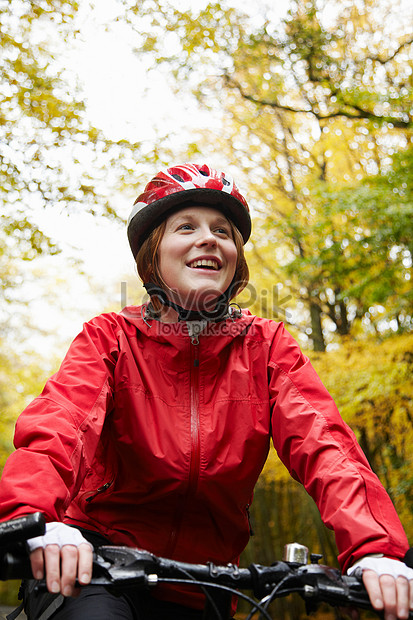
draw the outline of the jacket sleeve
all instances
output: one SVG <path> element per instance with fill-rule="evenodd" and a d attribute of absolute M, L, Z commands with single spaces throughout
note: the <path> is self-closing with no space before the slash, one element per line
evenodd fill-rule
<path fill-rule="evenodd" d="M 280 458 L 294 478 L 300 482 L 315 501 L 325 525 L 334 531 L 339 554 L 338 559 L 343 570 L 368 553 L 383 553 L 387 556 L 402 559 L 408 547 L 407 539 L 391 500 L 377 477 L 373 472 L 352 431 L 343 421 L 334 402 L 307 358 L 281 324 L 273 339 L 269 362 L 269 379 L 272 414 L 272 428 L 274 445 Z"/>
<path fill-rule="evenodd" d="M 0 483 L 0 521 L 36 511 L 42 511 L 49 521 L 61 520 L 68 505 L 77 492 L 94 456 L 106 415 L 112 409 L 113 374 L 118 352 L 118 343 L 116 335 L 116 322 L 111 315 L 102 315 L 84 325 L 83 330 L 73 342 L 58 372 L 48 380 L 42 393 L 21 414 L 16 425 L 14 441 L 16 450 L 7 460 Z"/>

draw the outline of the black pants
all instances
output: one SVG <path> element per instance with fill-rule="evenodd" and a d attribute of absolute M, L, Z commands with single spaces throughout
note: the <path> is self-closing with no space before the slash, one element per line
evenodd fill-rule
<path fill-rule="evenodd" d="M 39 620 L 42 616 L 56 620 L 202 620 L 202 611 L 156 599 L 144 591 L 131 592 L 119 596 L 111 593 L 101 586 L 88 586 L 81 588 L 80 595 L 76 598 L 64 598 L 46 593 L 38 594 L 31 592 L 26 598 L 25 608 L 29 620 Z"/>

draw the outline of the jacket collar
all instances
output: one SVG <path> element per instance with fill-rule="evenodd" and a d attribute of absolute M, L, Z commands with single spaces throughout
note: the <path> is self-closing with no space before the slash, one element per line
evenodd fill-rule
<path fill-rule="evenodd" d="M 159 342 L 168 342 L 171 344 L 178 344 L 178 341 L 189 338 L 190 334 L 186 322 L 169 323 L 163 323 L 154 319 L 145 317 L 145 305 L 140 306 L 128 306 L 123 309 L 120 314 L 127 322 L 131 324 L 140 332 L 149 338 Z M 247 310 L 242 310 L 241 315 L 237 318 L 228 318 L 216 323 L 209 321 L 200 334 L 200 338 L 203 340 L 211 336 L 216 344 L 221 339 L 223 347 L 235 337 L 247 330 L 256 317 Z"/>

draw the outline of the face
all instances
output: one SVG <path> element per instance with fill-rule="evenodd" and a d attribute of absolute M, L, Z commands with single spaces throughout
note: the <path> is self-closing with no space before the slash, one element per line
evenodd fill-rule
<path fill-rule="evenodd" d="M 232 235 L 230 224 L 223 214 L 212 208 L 200 206 L 189 206 L 173 214 L 167 219 L 164 235 L 159 246 L 159 265 L 161 276 L 169 288 L 168 294 L 171 300 L 187 309 L 212 309 L 215 305 L 215 301 L 229 286 L 234 276 L 237 262 L 237 251 Z"/>

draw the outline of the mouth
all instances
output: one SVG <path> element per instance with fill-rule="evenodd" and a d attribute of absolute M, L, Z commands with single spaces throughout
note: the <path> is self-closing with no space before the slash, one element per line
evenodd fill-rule
<path fill-rule="evenodd" d="M 205 269 L 213 271 L 218 271 L 221 267 L 220 263 L 217 260 L 213 259 L 198 259 L 193 261 L 188 264 L 188 267 L 195 269 Z"/>

